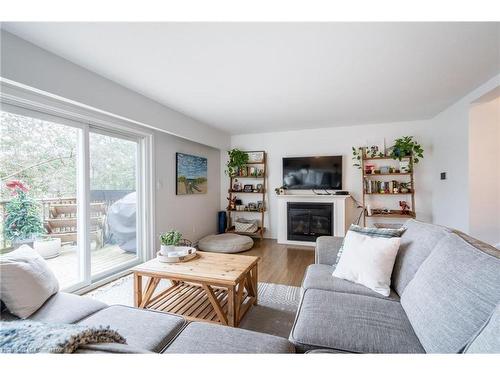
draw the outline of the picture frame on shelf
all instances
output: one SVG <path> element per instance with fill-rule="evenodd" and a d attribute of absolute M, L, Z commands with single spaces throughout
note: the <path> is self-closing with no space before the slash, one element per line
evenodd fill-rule
<path fill-rule="evenodd" d="M 257 211 L 257 204 L 253 202 L 249 202 L 247 206 L 249 211 Z"/>
<path fill-rule="evenodd" d="M 260 183 L 256 185 L 256 189 L 258 193 L 263 192 L 263 185 L 264 184 Z"/>
<path fill-rule="evenodd" d="M 253 192 L 253 185 L 251 184 L 245 184 L 243 190 L 245 192 Z"/>
<path fill-rule="evenodd" d="M 238 192 L 242 190 L 242 185 L 239 181 L 235 181 L 233 184 L 232 189 L 233 191 Z"/>
<path fill-rule="evenodd" d="M 248 152 L 248 163 L 260 163 L 264 162 L 264 152 L 262 151 L 257 151 L 255 152 Z"/>

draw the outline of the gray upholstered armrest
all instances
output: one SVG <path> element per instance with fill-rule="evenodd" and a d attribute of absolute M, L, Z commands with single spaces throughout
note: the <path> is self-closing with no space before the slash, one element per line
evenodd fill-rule
<path fill-rule="evenodd" d="M 315 263 L 318 264 L 333 265 L 336 260 L 338 251 L 342 245 L 343 237 L 323 236 L 317 238 L 316 242 L 315 255 Z"/>

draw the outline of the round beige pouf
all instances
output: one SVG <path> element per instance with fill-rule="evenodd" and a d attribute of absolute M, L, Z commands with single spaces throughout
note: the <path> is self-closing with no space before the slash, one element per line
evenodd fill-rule
<path fill-rule="evenodd" d="M 203 251 L 223 253 L 236 253 L 248 250 L 252 248 L 254 243 L 253 239 L 247 236 L 229 233 L 223 233 L 225 234 L 211 235 L 207 236 L 198 241 L 198 245 L 199 249 Z"/>

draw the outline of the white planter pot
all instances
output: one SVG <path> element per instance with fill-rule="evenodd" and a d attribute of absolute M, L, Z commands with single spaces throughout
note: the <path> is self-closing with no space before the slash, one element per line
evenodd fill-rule
<path fill-rule="evenodd" d="M 34 241 L 33 247 L 44 259 L 48 259 L 56 257 L 60 255 L 61 249 L 61 238 L 54 238 L 50 240 L 40 241 Z"/>
<path fill-rule="evenodd" d="M 173 245 L 161 245 L 160 253 L 163 255 L 167 255 L 167 254 L 175 251 L 175 246 Z"/>

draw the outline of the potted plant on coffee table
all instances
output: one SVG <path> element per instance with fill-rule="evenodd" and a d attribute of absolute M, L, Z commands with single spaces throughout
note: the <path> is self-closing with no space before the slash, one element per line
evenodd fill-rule
<path fill-rule="evenodd" d="M 179 231 L 175 230 L 170 230 L 170 231 L 162 233 L 160 236 L 161 246 L 160 252 L 165 255 L 167 254 L 175 251 L 175 245 L 176 247 L 179 243 L 182 237 L 182 235 Z"/>

